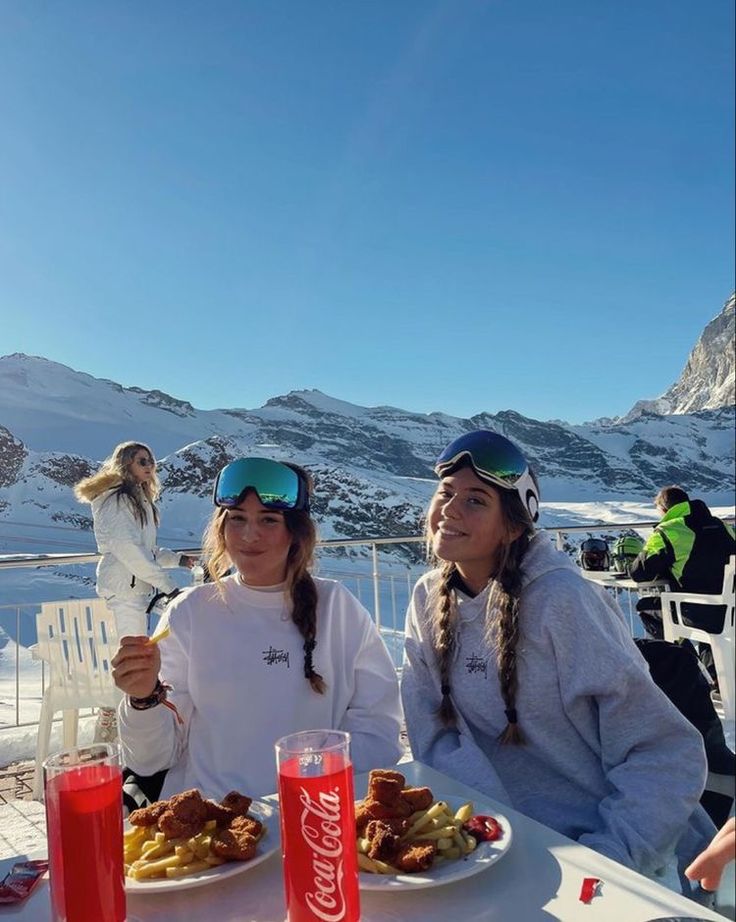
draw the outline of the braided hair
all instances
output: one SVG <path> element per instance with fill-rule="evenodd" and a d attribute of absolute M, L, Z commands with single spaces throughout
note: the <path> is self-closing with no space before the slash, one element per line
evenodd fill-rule
<path fill-rule="evenodd" d="M 519 613 L 519 602 L 521 590 L 521 566 L 530 540 L 534 533 L 533 522 L 515 491 L 493 488 L 498 494 L 508 540 L 502 542 L 493 566 L 492 584 L 488 596 L 485 615 L 485 639 L 490 648 L 496 647 L 497 667 L 507 725 L 500 735 L 501 743 L 523 743 L 515 701 L 517 686 L 517 664 L 516 651 L 520 634 Z M 431 618 L 433 647 L 439 669 L 442 699 L 437 714 L 446 726 L 455 726 L 457 715 L 451 699 L 450 670 L 456 643 L 458 615 L 454 584 L 459 575 L 455 562 L 441 561 L 431 550 L 431 535 L 427 534 L 431 560 L 439 566 L 440 578 L 431 591 L 428 602 Z"/>
<path fill-rule="evenodd" d="M 318 593 L 315 582 L 310 572 L 317 540 L 316 526 L 306 510 L 284 510 L 283 517 L 292 540 L 287 559 L 285 594 L 292 607 L 291 617 L 303 639 L 304 663 L 304 675 L 315 692 L 323 694 L 326 688 L 324 680 L 314 667 L 313 656 L 316 646 Z M 224 535 L 228 509 L 217 507 L 209 520 L 203 540 L 203 558 L 220 595 L 224 597 L 224 585 L 222 581 L 233 565 L 227 550 Z M 310 475 L 302 468 L 294 464 L 288 463 L 304 479 L 311 495 L 312 483 Z"/>
<path fill-rule="evenodd" d="M 284 515 L 287 527 L 292 537 L 292 542 L 287 560 L 286 592 L 292 603 L 292 619 L 303 639 L 304 661 L 304 675 L 315 692 L 323 694 L 326 688 L 323 677 L 314 669 L 313 654 L 316 644 L 317 616 L 317 604 L 318 598 L 316 584 L 310 572 L 316 541 L 316 529 L 313 521 L 306 511 L 286 511 Z"/>

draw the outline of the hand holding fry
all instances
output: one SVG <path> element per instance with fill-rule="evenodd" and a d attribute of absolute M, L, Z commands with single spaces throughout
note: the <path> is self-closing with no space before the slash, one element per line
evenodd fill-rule
<path fill-rule="evenodd" d="M 119 647 L 111 662 L 113 679 L 117 687 L 127 695 L 138 698 L 145 698 L 152 694 L 157 682 L 160 668 L 160 655 L 156 644 L 151 644 L 147 636 L 126 636 L 121 639 Z"/>

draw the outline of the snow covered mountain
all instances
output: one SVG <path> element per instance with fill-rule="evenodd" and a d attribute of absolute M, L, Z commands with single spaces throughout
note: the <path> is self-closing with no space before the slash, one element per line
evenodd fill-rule
<path fill-rule="evenodd" d="M 735 392 L 736 376 L 735 372 L 736 354 L 734 350 L 734 340 L 736 325 L 736 295 L 732 294 L 717 317 L 708 323 L 689 357 L 681 376 L 663 395 L 656 399 L 638 401 L 623 419 L 629 421 L 644 413 L 669 414 L 682 414 L 726 406 L 733 406 L 736 401 Z"/>
<path fill-rule="evenodd" d="M 454 437 L 472 428 L 491 427 L 518 442 L 540 475 L 543 502 L 648 501 L 659 486 L 677 481 L 715 505 L 732 505 L 734 496 L 733 299 L 705 330 L 679 383 L 664 397 L 619 420 L 601 420 L 581 426 L 530 419 L 510 410 L 463 419 L 439 413 L 417 414 L 386 406 L 368 408 L 350 404 L 310 389 L 275 397 L 259 408 L 203 411 L 161 392 L 129 388 L 76 371 L 45 359 L 16 354 L 0 358 L 0 553 L 94 550 L 89 507 L 76 503 L 70 487 L 95 468 L 117 442 L 134 438 L 150 444 L 159 459 L 163 486 L 161 542 L 180 547 L 197 545 L 211 508 L 209 496 L 216 471 L 231 458 L 251 453 L 298 461 L 314 472 L 316 483 L 315 510 L 323 538 L 416 534 L 434 481 L 432 465 L 440 449 Z M 685 413 L 664 412 L 670 407 L 698 403 L 698 408 Z"/>

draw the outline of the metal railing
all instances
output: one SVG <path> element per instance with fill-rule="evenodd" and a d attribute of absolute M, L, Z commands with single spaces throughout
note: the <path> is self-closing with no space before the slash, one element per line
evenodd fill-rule
<path fill-rule="evenodd" d="M 369 611 L 386 642 L 396 667 L 400 669 L 403 641 L 405 613 L 415 580 L 427 570 L 417 549 L 406 551 L 409 562 L 400 561 L 395 554 L 390 558 L 380 552 L 399 545 L 424 545 L 425 538 L 420 535 L 325 540 L 318 543 L 319 575 L 336 579 L 347 586 Z M 29 726 L 37 723 L 37 718 L 21 719 L 24 702 L 27 710 L 38 710 L 45 685 L 44 662 L 21 664 L 22 651 L 35 641 L 35 617 L 41 602 L 0 604 L 0 626 L 15 639 L 15 674 L 12 693 L 0 674 L 0 728 L 11 726 Z M 611 537 L 623 532 L 652 530 L 657 521 L 636 521 L 632 522 L 553 526 L 542 529 L 553 535 L 557 548 L 571 553 L 572 547 L 567 540 L 567 535 L 603 533 Z M 56 567 L 97 563 L 99 554 L 75 553 L 70 554 L 19 555 L 0 558 L 0 570 L 24 568 Z M 36 694 L 21 696 L 21 673 L 34 670 L 39 672 Z M 14 719 L 11 724 L 2 715 L 10 696 L 14 702 Z M 181 548 L 179 553 L 198 554 L 201 548 Z M 357 558 L 348 555 L 351 548 L 365 549 Z"/>

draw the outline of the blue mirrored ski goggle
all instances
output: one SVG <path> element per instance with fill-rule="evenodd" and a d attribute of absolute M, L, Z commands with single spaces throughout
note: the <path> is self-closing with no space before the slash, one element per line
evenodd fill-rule
<path fill-rule="evenodd" d="M 268 459 L 252 457 L 235 460 L 224 467 L 219 473 L 215 482 L 213 493 L 213 501 L 216 506 L 230 508 L 239 505 L 248 489 L 254 490 L 263 506 L 275 510 L 300 510 L 309 511 L 309 498 L 307 485 L 297 472 L 286 464 Z"/>
<path fill-rule="evenodd" d="M 434 469 L 439 478 L 449 474 L 465 459 L 469 461 L 477 476 L 484 481 L 507 490 L 516 490 L 533 521 L 537 521 L 539 514 L 539 492 L 532 478 L 525 458 L 516 446 L 505 437 L 489 430 L 477 430 L 458 437 L 445 448 L 438 458 Z"/>

